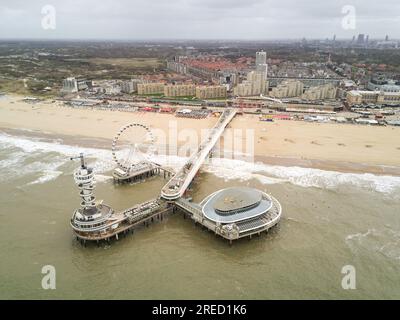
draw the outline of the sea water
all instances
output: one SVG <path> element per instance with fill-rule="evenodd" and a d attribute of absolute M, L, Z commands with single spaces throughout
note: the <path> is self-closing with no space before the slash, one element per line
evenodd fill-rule
<path fill-rule="evenodd" d="M 232 245 L 177 213 L 108 245 L 89 245 L 84 247 L 75 239 L 69 224 L 74 209 L 79 206 L 80 200 L 71 174 L 79 164 L 68 159 L 83 152 L 96 173 L 96 196 L 117 211 L 158 196 L 161 188 L 166 182 L 162 177 L 153 178 L 140 184 L 117 186 L 112 184 L 111 173 L 114 166 L 110 150 L 67 145 L 64 141 L 43 139 L 0 133 L 0 298 L 5 299 L 95 299 L 192 299 L 332 299 L 400 298 L 400 177 L 343 173 L 296 167 L 271 166 L 260 163 L 252 164 L 237 160 L 215 159 L 202 167 L 202 172 L 195 180 L 191 192 L 194 201 L 200 201 L 209 194 L 219 189 L 234 186 L 247 186 L 261 189 L 275 196 L 282 203 L 283 213 L 280 223 L 267 234 L 237 241 Z M 56 274 L 56 290 L 45 290 L 42 286 L 42 268 L 47 265 L 55 266 Z M 347 290 L 342 287 L 343 266 L 354 266 L 356 288 Z M 160 156 L 157 161 L 178 168 L 185 162 L 184 158 Z"/>

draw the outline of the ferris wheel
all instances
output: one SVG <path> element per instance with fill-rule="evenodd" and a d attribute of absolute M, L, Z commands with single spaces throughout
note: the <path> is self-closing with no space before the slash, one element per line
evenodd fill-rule
<path fill-rule="evenodd" d="M 112 153 L 113 159 L 120 168 L 127 172 L 133 167 L 139 163 L 144 162 L 148 162 L 154 153 L 154 137 L 150 129 L 145 125 L 137 123 L 133 123 L 125 126 L 120 129 L 112 141 Z"/>

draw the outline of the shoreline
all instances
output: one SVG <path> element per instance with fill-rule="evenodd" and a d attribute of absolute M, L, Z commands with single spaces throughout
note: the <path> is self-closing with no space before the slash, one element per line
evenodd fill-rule
<path fill-rule="evenodd" d="M 297 167 L 344 173 L 349 173 L 362 174 L 367 173 L 382 176 L 400 176 L 400 166 L 377 165 L 340 161 L 336 161 L 313 159 L 308 159 L 292 157 L 266 156 L 256 156 L 254 158 L 255 163 L 260 162 L 266 165 L 286 167 Z M 111 147 L 112 139 L 97 138 L 82 136 L 61 135 L 52 133 L 46 133 L 35 130 L 8 128 L 0 127 L 0 132 L 14 137 L 40 139 L 44 142 L 55 143 L 59 143 L 70 146 L 77 147 L 110 150 L 111 154 Z M 242 160 L 238 154 L 233 160 Z"/>
<path fill-rule="evenodd" d="M 329 123 L 314 123 L 286 120 L 271 122 L 261 122 L 256 115 L 243 115 L 235 118 L 229 125 L 223 137 L 221 137 L 219 146 L 225 150 L 234 150 L 237 159 L 241 159 L 240 154 L 254 155 L 254 161 L 269 165 L 294 166 L 332 171 L 360 173 L 371 173 L 381 175 L 393 175 L 400 176 L 400 127 L 378 127 Z M 65 106 L 59 102 L 44 101 L 31 105 L 20 100 L 24 97 L 9 95 L 0 99 L 0 130 L 19 136 L 33 136 L 54 141 L 62 140 L 66 144 L 111 150 L 112 140 L 120 128 L 129 123 L 140 123 L 149 127 L 154 132 L 158 146 L 167 146 L 171 138 L 180 149 L 184 145 L 197 147 L 205 131 L 215 124 L 217 117 L 213 116 L 203 119 L 193 119 L 177 117 L 170 114 L 158 114 L 142 112 L 127 112 L 112 110 L 80 109 Z"/>

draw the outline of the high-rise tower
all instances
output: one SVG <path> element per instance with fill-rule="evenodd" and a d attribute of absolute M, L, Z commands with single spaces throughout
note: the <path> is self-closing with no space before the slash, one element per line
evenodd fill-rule
<path fill-rule="evenodd" d="M 256 67 L 256 71 L 266 72 L 267 71 L 267 67 L 266 58 L 267 60 L 266 52 L 264 51 L 258 51 L 260 52 L 256 52 L 256 63 L 255 61 Z"/>
<path fill-rule="evenodd" d="M 255 74 L 253 78 L 253 89 L 254 93 L 259 94 L 263 94 L 268 93 L 267 74 L 268 69 L 266 52 L 262 50 L 263 51 L 256 52 L 256 70 Z"/>

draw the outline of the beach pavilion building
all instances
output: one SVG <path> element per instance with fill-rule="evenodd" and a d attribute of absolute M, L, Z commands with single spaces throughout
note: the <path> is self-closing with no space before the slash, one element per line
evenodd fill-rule
<path fill-rule="evenodd" d="M 273 197 L 257 189 L 242 187 L 233 187 L 219 190 L 209 195 L 199 204 L 193 203 L 183 199 L 179 199 L 176 203 L 180 208 L 190 213 L 193 220 L 205 226 L 219 235 L 231 241 L 245 237 L 250 237 L 254 234 L 259 234 L 264 231 L 267 231 L 278 223 L 281 217 L 282 211 L 280 203 Z"/>

